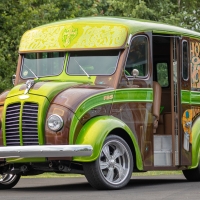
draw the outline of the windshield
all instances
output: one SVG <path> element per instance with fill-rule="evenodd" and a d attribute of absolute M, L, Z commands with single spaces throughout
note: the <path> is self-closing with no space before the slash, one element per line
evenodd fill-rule
<path fill-rule="evenodd" d="M 114 73 L 116 69 L 117 64 L 119 55 L 119 50 L 102 50 L 100 51 L 92 51 L 70 52 L 50 52 L 32 53 L 28 53 L 23 55 L 23 59 L 21 67 L 21 77 L 25 79 L 42 77 L 49 76 L 56 76 L 60 74 L 63 70 L 65 55 L 68 55 L 68 60 L 66 69 L 68 75 L 81 75 L 86 76 L 90 79 L 90 75 L 110 75 Z"/>
<path fill-rule="evenodd" d="M 106 51 L 89 51 L 75 52 L 71 52 L 69 53 L 69 57 L 67 69 L 67 73 L 70 75 L 82 75 L 86 76 L 93 75 L 110 75 L 114 73 L 116 69 L 117 64 L 119 55 L 119 50 L 110 50 Z"/>
<path fill-rule="evenodd" d="M 21 77 L 25 79 L 30 78 L 34 78 L 48 76 L 52 76 L 59 75 L 62 71 L 63 69 L 65 53 L 63 52 L 45 52 L 41 53 L 30 53 L 24 54 L 23 59 L 21 70 Z"/>

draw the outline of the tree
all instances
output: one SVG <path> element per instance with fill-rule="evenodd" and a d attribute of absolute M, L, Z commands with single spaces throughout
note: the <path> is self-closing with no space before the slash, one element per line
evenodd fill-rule
<path fill-rule="evenodd" d="M 11 81 L 11 76 L 15 73 L 16 65 L 17 65 L 18 49 L 22 34 L 29 29 L 47 23 L 63 19 L 68 19 L 76 17 L 95 16 L 116 16 L 129 17 L 152 20 L 176 25 L 199 31 L 200 29 L 200 1 L 196 0 L 166 0 L 164 1 L 156 0 L 81 0 L 10 0 L 1 0 L 0 3 L 0 74 L 0 92 L 12 86 Z"/>

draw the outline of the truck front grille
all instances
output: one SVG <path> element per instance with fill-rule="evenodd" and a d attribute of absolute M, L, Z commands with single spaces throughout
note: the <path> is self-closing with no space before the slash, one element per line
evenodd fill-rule
<path fill-rule="evenodd" d="M 19 103 L 12 104 L 7 107 L 6 114 L 5 130 L 6 132 L 6 142 L 7 146 L 14 146 L 22 144 L 25 146 L 30 145 L 39 145 L 38 138 L 37 118 L 38 114 L 38 105 L 39 104 L 26 102 L 23 106 Z"/>
<path fill-rule="evenodd" d="M 18 102 L 17 104 L 13 104 L 8 106 L 6 112 L 6 121 L 5 125 L 6 131 L 6 142 L 8 146 L 14 145 L 20 145 L 20 135 L 19 130 L 20 112 L 20 105 Z"/>

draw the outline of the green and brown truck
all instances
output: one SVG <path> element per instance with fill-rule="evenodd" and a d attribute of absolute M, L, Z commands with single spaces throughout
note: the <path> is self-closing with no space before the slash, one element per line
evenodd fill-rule
<path fill-rule="evenodd" d="M 182 170 L 188 181 L 200 181 L 200 167 L 199 163 L 200 153 L 200 67 L 200 33 L 174 26 L 148 21 L 124 18 L 100 17 L 88 17 L 61 21 L 48 24 L 34 28 L 24 33 L 20 41 L 18 62 L 16 73 L 13 77 L 14 87 L 0 94 L 0 118 L 1 122 L 0 143 L 0 189 L 8 189 L 14 187 L 22 176 L 35 175 L 47 172 L 84 174 L 91 185 L 98 189 L 119 189 L 125 186 L 129 181 L 133 172 L 141 172 L 161 170 Z"/>

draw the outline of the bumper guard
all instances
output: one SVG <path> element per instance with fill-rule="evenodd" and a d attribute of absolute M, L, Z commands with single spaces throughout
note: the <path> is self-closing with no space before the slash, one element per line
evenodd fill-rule
<path fill-rule="evenodd" d="M 44 145 L 38 146 L 40 145 L 36 145 L 32 146 L 8 146 L 0 147 L 0 158 L 22 158 L 41 157 L 65 157 L 84 156 L 89 156 L 92 154 L 93 150 L 92 146 L 90 145 Z"/>

